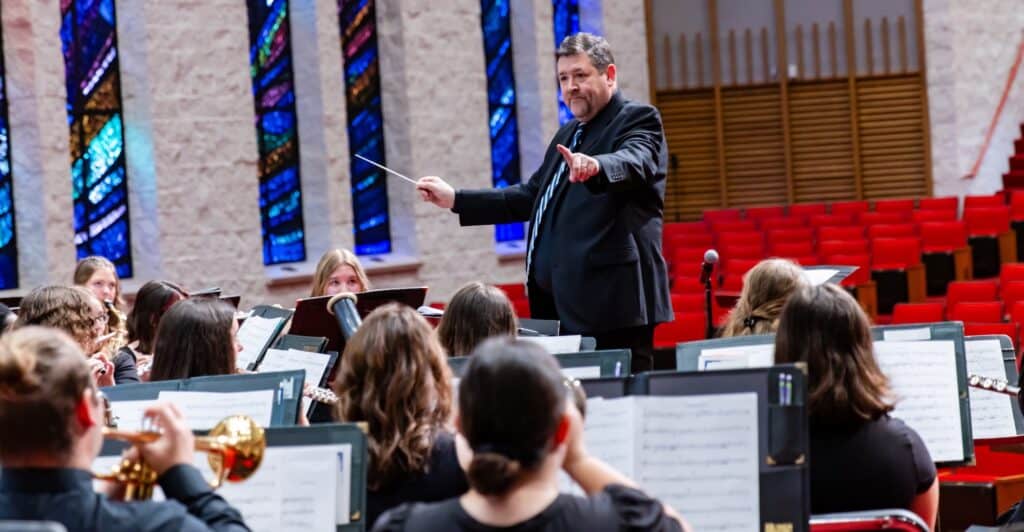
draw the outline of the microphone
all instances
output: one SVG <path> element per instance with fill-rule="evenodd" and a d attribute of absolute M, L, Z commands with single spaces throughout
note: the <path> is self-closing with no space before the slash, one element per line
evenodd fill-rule
<path fill-rule="evenodd" d="M 699 282 L 702 284 L 706 284 L 709 280 L 715 264 L 719 261 L 719 256 L 717 251 L 713 249 L 709 249 L 705 252 L 701 267 L 701 273 Z"/>

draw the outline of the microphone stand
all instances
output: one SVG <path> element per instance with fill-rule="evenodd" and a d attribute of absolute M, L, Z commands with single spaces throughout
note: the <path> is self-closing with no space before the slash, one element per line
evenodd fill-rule
<path fill-rule="evenodd" d="M 713 324 L 712 309 L 712 277 L 709 273 L 704 283 L 705 287 L 705 313 L 706 339 L 712 339 L 715 331 Z"/>

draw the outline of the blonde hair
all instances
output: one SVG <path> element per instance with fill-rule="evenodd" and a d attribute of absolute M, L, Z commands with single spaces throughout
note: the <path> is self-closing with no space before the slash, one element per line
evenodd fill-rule
<path fill-rule="evenodd" d="M 73 284 L 84 287 L 96 272 L 101 269 L 107 269 L 113 273 L 115 281 L 115 296 L 113 302 L 116 308 L 120 309 L 125 306 L 122 296 L 120 279 L 117 273 L 116 267 L 111 261 L 104 257 L 100 256 L 90 256 L 80 260 L 77 264 L 73 276 Z"/>
<path fill-rule="evenodd" d="M 807 286 L 807 278 L 802 269 L 794 262 L 784 259 L 773 258 L 761 261 L 745 274 L 743 290 L 735 308 L 729 314 L 721 336 L 726 337 L 774 333 L 778 327 L 778 318 L 787 299 L 797 290 Z"/>
<path fill-rule="evenodd" d="M 82 351 L 69 336 L 56 329 L 30 326 L 0 336 L 0 425 L 7 428 L 0 432 L 0 460 L 37 453 L 44 453 L 62 460 L 68 456 L 75 440 L 70 422 L 75 416 L 75 410 L 84 391 L 93 387 L 89 369 Z"/>
<path fill-rule="evenodd" d="M 311 298 L 325 295 L 326 287 L 332 273 L 339 267 L 345 265 L 352 268 L 361 286 L 361 291 L 370 290 L 370 282 L 357 256 L 349 250 L 343 249 L 332 249 L 323 254 L 318 263 L 314 274 L 311 294 Z"/>
<path fill-rule="evenodd" d="M 334 388 L 339 398 L 336 415 L 340 422 L 367 422 L 369 462 L 368 488 L 378 490 L 392 485 L 405 476 L 426 470 L 436 434 L 443 430 L 452 410 L 451 375 L 445 355 L 430 325 L 413 308 L 390 302 L 374 310 L 347 342 Z"/>
<path fill-rule="evenodd" d="M 31 325 L 39 325 L 57 328 L 70 335 L 83 350 L 91 350 L 95 340 L 93 330 L 94 320 L 92 306 L 103 308 L 97 298 L 87 289 L 77 286 L 52 285 L 36 288 L 23 298 L 18 313 L 18 317 L 14 325 L 15 329 Z"/>

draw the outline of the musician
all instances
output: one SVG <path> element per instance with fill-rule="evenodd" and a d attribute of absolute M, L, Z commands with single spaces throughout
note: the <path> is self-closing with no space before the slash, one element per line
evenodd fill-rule
<path fill-rule="evenodd" d="M 373 529 L 378 532 L 493 531 L 504 530 L 605 532 L 633 530 L 656 531 L 679 531 L 684 523 L 674 511 L 644 493 L 628 478 L 588 454 L 583 441 L 582 422 L 556 360 L 538 346 L 519 340 L 500 338 L 486 341 L 473 354 L 458 389 L 459 413 L 456 426 L 473 450 L 467 470 L 471 490 L 461 497 L 434 504 L 406 504 L 384 514 Z M 587 497 L 559 493 L 558 474 L 562 469 L 586 491 Z"/>
<path fill-rule="evenodd" d="M 73 276 L 74 285 L 84 287 L 91 292 L 107 307 L 108 316 L 107 329 L 103 332 L 114 335 L 104 346 L 104 351 L 108 358 L 114 358 L 115 353 L 127 342 L 126 319 L 122 310 L 125 305 L 121 295 L 121 288 L 114 264 L 103 256 L 91 256 L 78 261 Z M 129 370 L 124 368 L 125 376 Z"/>
<path fill-rule="evenodd" d="M 340 422 L 366 422 L 368 426 L 367 525 L 371 527 L 381 512 L 407 501 L 438 501 L 463 494 L 468 488 L 464 473 L 459 465 L 454 435 L 448 425 L 452 411 L 451 374 L 443 351 L 430 325 L 413 308 L 393 303 L 376 308 L 347 342 L 333 389 L 339 398 L 335 415 Z"/>
<path fill-rule="evenodd" d="M 172 305 L 188 297 L 187 291 L 170 281 L 149 281 L 142 286 L 137 293 L 132 309 L 127 318 L 128 343 L 120 349 L 114 359 L 115 367 L 123 358 L 130 358 L 138 369 L 140 378 L 144 375 L 148 379 L 148 371 L 151 365 L 157 328 L 163 316 Z"/>
<path fill-rule="evenodd" d="M 449 356 L 467 356 L 485 339 L 495 336 L 516 336 L 518 323 L 513 306 L 504 292 L 497 288 L 480 282 L 471 282 L 461 287 L 455 294 L 447 305 L 437 330 L 439 340 Z"/>
<path fill-rule="evenodd" d="M 626 100 L 617 89 L 617 72 L 609 44 L 602 37 L 581 33 L 567 37 L 556 52 L 559 83 L 563 99 L 576 118 L 561 128 L 549 144 L 542 165 L 528 182 L 500 189 L 456 191 L 438 176 L 421 177 L 417 186 L 424 200 L 457 213 L 462 226 L 531 221 L 527 237 L 527 285 L 532 318 L 560 320 L 563 331 L 595 337 L 598 349 L 632 348 L 635 369 L 642 370 L 652 367 L 654 325 L 673 320 L 666 265 L 661 250 L 667 150 L 659 114 L 654 107 Z"/>
<path fill-rule="evenodd" d="M 808 280 L 802 268 L 790 260 L 774 258 L 763 260 L 745 274 L 743 287 L 740 298 L 728 316 L 722 332 L 723 337 L 741 336 L 773 333 L 778 327 L 778 318 L 783 306 L 791 294 L 808 284 Z"/>
<path fill-rule="evenodd" d="M 156 470 L 160 487 L 170 501 L 122 503 L 112 501 L 102 494 L 94 492 L 90 468 L 103 444 L 104 406 L 90 376 L 90 371 L 82 352 L 70 337 L 54 329 L 30 326 L 0 337 L 0 426 L 5 427 L 0 436 L 0 520 L 46 520 L 61 523 L 69 532 L 208 531 L 247 531 L 240 514 L 211 489 L 193 463 L 193 436 L 177 407 L 165 403 L 147 409 L 146 413 L 162 432 L 160 440 L 140 447 L 141 456 Z"/>
<path fill-rule="evenodd" d="M 99 387 L 115 385 L 115 368 L 102 350 L 108 318 L 108 313 L 95 296 L 84 288 L 54 285 L 35 288 L 22 299 L 15 325 L 15 329 L 31 325 L 38 325 L 52 327 L 62 330 L 73 338 L 84 353 L 92 353 L 88 359 L 92 374 Z"/>
<path fill-rule="evenodd" d="M 238 324 L 234 316 L 234 308 L 221 300 L 209 298 L 189 298 L 172 305 L 162 317 L 157 328 L 150 381 L 171 380 L 203 376 L 232 374 L 236 372 L 236 356 L 243 349 L 237 338 Z"/>
<path fill-rule="evenodd" d="M 313 279 L 313 285 L 311 291 L 311 297 L 328 295 L 332 296 L 342 292 L 358 293 L 370 289 L 370 282 L 358 258 L 351 251 L 344 249 L 333 249 L 324 253 L 318 263 Z"/>
<path fill-rule="evenodd" d="M 6 305 L 0 302 L 0 335 L 7 333 L 12 329 L 17 318 L 17 315 Z"/>
<path fill-rule="evenodd" d="M 893 408 L 888 380 L 876 363 L 868 319 L 854 298 L 838 285 L 826 284 L 815 287 L 805 287 L 793 294 L 783 309 L 776 338 L 775 355 L 777 363 L 804 362 L 808 365 L 808 409 L 810 420 L 811 512 L 815 514 L 889 508 L 903 508 L 913 511 L 932 529 L 935 524 L 938 501 L 938 485 L 934 463 L 919 435 L 901 421 L 889 416 Z"/>

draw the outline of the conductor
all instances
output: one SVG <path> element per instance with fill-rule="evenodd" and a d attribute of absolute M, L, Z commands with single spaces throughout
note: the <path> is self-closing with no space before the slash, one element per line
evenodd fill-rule
<path fill-rule="evenodd" d="M 526 256 L 527 288 L 532 318 L 560 320 L 563 332 L 596 337 L 598 349 L 632 348 L 634 372 L 652 368 L 653 334 L 655 324 L 673 319 L 665 260 L 661 252 L 667 149 L 659 113 L 654 107 L 626 100 L 617 89 L 616 68 L 609 43 L 600 36 L 580 32 L 564 39 L 556 53 L 558 78 L 563 100 L 576 117 L 558 131 L 547 148 L 542 164 L 526 183 L 500 189 L 456 190 L 438 176 L 421 177 L 416 185 L 423 199 L 458 214 L 461 226 L 529 221 Z"/>

